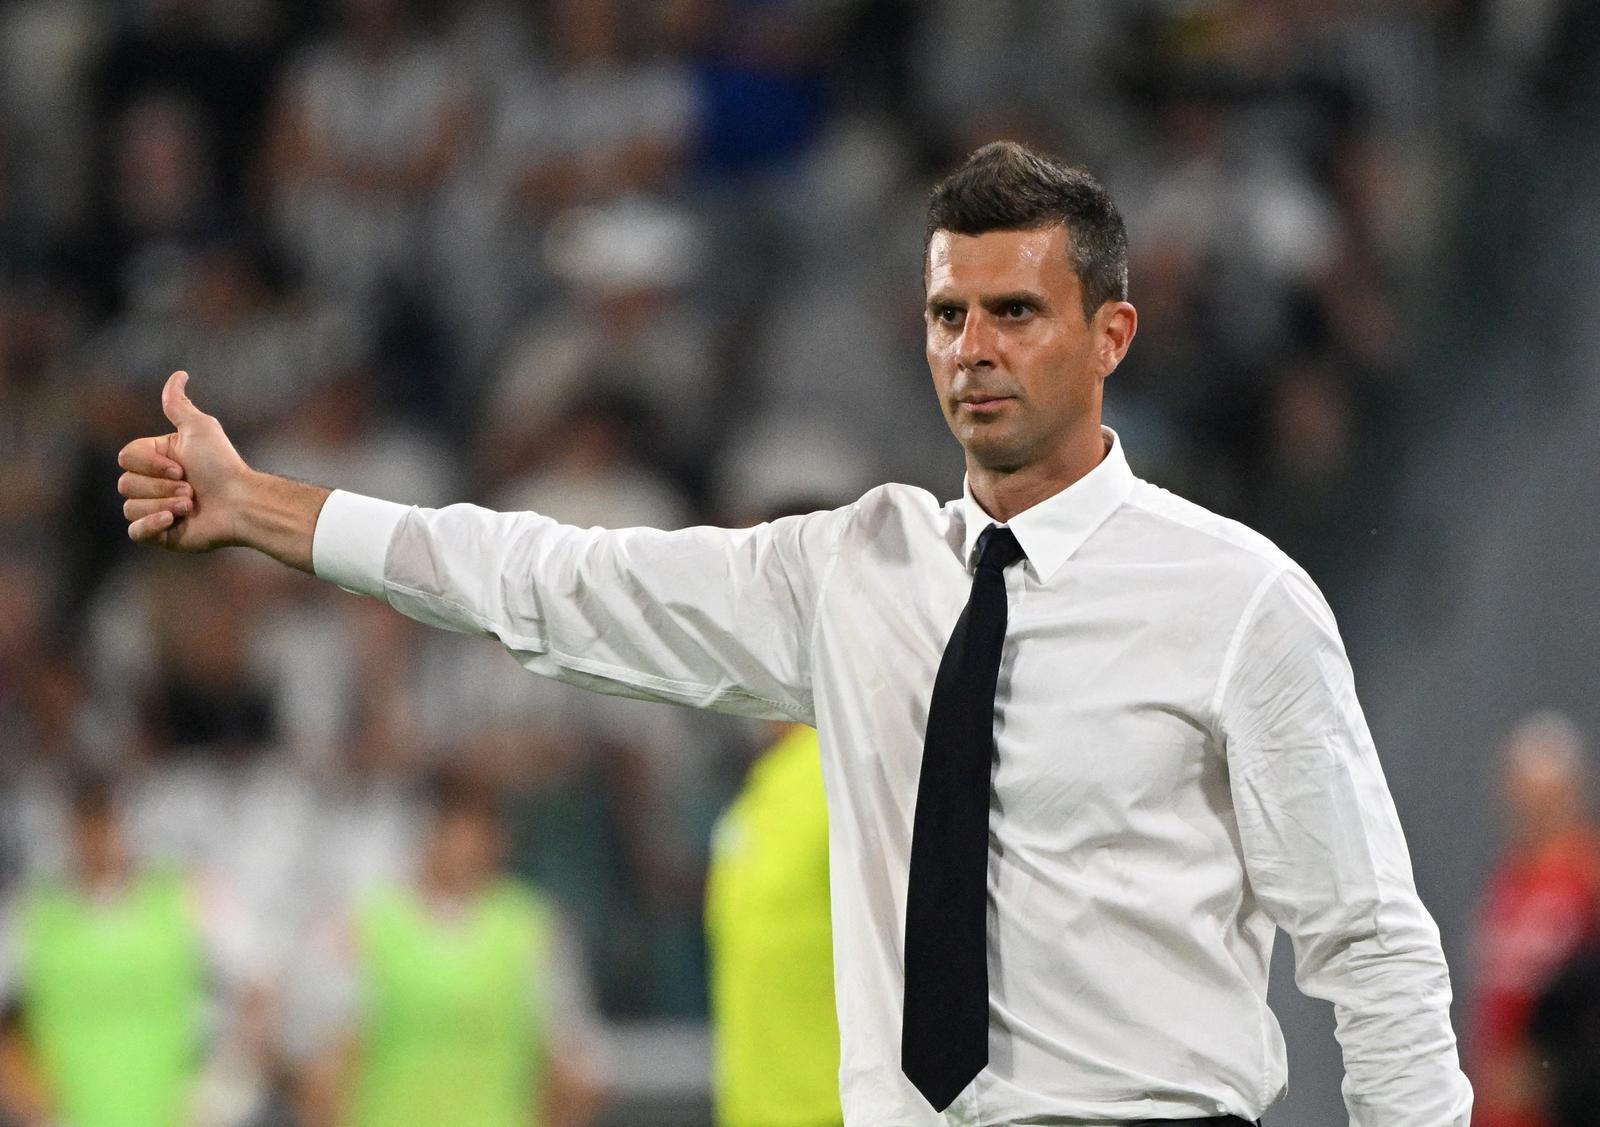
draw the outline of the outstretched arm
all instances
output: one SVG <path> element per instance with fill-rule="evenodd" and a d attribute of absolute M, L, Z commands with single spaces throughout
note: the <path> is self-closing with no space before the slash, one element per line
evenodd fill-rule
<path fill-rule="evenodd" d="M 176 431 L 165 435 L 135 439 L 122 449 L 117 460 L 124 472 L 118 483 L 131 539 L 185 552 L 202 552 L 225 546 L 249 546 L 302 571 L 312 572 L 312 544 L 316 521 L 330 490 L 251 469 L 234 448 L 217 419 L 202 412 L 186 395 L 187 372 L 175 372 L 163 387 L 161 407 Z"/>
<path fill-rule="evenodd" d="M 597 691 L 777 719 L 813 722 L 810 657 L 813 621 L 852 509 L 789 517 L 751 529 L 578 529 L 532 513 L 499 513 L 466 504 L 422 510 L 254 472 L 239 456 L 215 419 L 199 411 L 184 393 L 187 376 L 180 371 L 167 382 L 162 405 L 176 433 L 133 441 L 122 451 L 122 490 L 132 538 L 185 552 L 229 545 L 245 545 L 360 594 L 370 595 L 431 626 L 495 637 L 529 670 Z"/>

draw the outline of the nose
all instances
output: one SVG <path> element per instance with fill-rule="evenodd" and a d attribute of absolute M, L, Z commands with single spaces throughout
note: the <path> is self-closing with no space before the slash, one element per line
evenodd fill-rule
<path fill-rule="evenodd" d="M 956 360 L 959 368 L 967 371 L 995 367 L 996 330 L 992 319 L 979 307 L 968 311 L 963 323 L 961 333 L 956 343 Z"/>

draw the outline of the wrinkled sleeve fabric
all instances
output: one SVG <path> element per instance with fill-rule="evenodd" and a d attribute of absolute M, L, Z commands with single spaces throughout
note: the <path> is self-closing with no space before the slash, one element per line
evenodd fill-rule
<path fill-rule="evenodd" d="M 532 672 L 609 694 L 664 701 L 764 718 L 814 723 L 810 655 L 814 611 L 835 558 L 848 509 L 818 512 L 739 530 L 701 527 L 680 530 L 575 528 L 533 513 L 503 513 L 465 504 L 436 509 L 409 508 L 336 490 L 317 519 L 312 561 L 317 574 L 355 592 L 382 598 L 398 610 L 429 625 L 496 638 Z"/>
<path fill-rule="evenodd" d="M 1355 689 L 1352 673 L 1331 611 L 1311 580 L 1296 567 L 1263 579 L 1240 619 L 1218 689 L 1218 714 L 1248 879 L 1258 903 L 1293 940 L 1297 983 L 1306 994 L 1332 1002 L 1345 1065 L 1344 1096 L 1352 1127 L 1468 1127 L 1471 1088 L 1459 1067 L 1455 1037 L 1449 1019 L 1451 988 L 1437 928 L 1416 893 L 1406 843 Z"/>

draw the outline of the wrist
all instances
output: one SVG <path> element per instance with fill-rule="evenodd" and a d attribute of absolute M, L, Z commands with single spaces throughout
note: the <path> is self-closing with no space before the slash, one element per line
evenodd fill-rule
<path fill-rule="evenodd" d="M 255 470 L 246 470 L 240 478 L 230 507 L 233 517 L 230 543 L 254 549 L 306 572 L 312 572 L 312 543 L 317 519 L 330 489 Z"/>
<path fill-rule="evenodd" d="M 246 468 L 230 485 L 223 498 L 229 516 L 228 529 L 223 547 L 255 547 L 253 540 L 258 522 L 254 517 L 254 511 L 260 505 L 267 474 Z"/>

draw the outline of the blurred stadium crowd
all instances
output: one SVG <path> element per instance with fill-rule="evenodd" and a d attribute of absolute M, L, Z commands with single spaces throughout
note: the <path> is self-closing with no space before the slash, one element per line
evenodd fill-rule
<path fill-rule="evenodd" d="M 14 0 L 0 8 L 0 435 L 0 893 L 66 862 L 67 781 L 86 768 L 119 776 L 135 851 L 202 870 L 236 902 L 248 975 L 267 996 L 269 1052 L 285 1070 L 307 1050 L 294 999 L 310 937 L 359 890 L 408 872 L 422 835 L 417 780 L 445 762 L 468 770 L 513 809 L 509 868 L 548 891 L 571 922 L 606 1020 L 705 1014 L 702 887 L 710 829 L 762 737 L 742 723 L 578 694 L 533 680 L 486 642 L 427 634 L 396 615 L 257 560 L 225 553 L 180 567 L 128 548 L 114 485 L 116 449 L 155 425 L 159 380 L 186 367 L 195 401 L 223 419 L 247 459 L 262 468 L 423 505 L 464 499 L 610 527 L 744 521 L 801 498 L 840 502 L 887 478 L 955 494 L 961 464 L 932 399 L 921 351 L 919 259 L 926 185 L 976 143 L 1008 135 L 1063 154 L 1100 174 L 1127 216 L 1141 335 L 1109 392 L 1107 410 L 1140 474 L 1259 528 L 1303 561 L 1341 611 L 1360 588 L 1364 530 L 1384 504 L 1425 314 L 1464 193 L 1458 146 L 1514 135 L 1561 80 L 1581 4 L 1512 2 L 861 0 L 119 0 Z"/>

